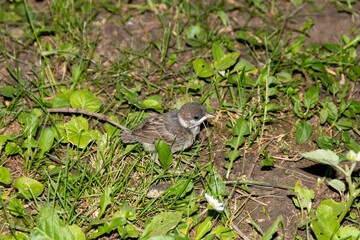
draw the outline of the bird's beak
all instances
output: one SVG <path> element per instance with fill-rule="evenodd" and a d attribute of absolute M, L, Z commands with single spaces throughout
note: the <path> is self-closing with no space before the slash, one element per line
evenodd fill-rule
<path fill-rule="evenodd" d="M 209 118 L 213 118 L 214 116 L 214 115 L 207 113 L 206 115 L 206 119 Z"/>

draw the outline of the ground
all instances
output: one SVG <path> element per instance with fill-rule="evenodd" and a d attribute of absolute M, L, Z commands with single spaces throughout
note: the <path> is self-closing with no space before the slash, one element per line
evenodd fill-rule
<path fill-rule="evenodd" d="M 262 31 L 279 29 L 291 41 L 302 34 L 301 29 L 309 19 L 315 23 L 306 33 L 305 46 L 330 42 L 341 43 L 342 35 L 351 36 L 360 33 L 360 2 L 353 3 L 354 14 L 339 10 L 334 2 L 339 1 L 324 1 L 306 2 L 296 9 L 291 1 L 274 1 L 274 6 L 270 5 L 266 12 L 246 10 L 249 1 L 225 1 L 229 22 L 229 26 L 223 26 L 219 18 L 213 13 L 206 16 L 192 16 L 187 24 L 185 14 L 177 12 L 178 8 L 163 3 L 154 8 L 141 8 L 145 4 L 140 1 L 120 2 L 113 3 L 115 8 L 97 10 L 96 16 L 90 18 L 92 23 L 86 23 L 77 30 L 86 32 L 89 45 L 77 51 L 86 52 L 86 47 L 95 49 L 87 56 L 90 60 L 85 72 L 94 78 L 98 75 L 107 79 L 106 85 L 99 80 L 89 83 L 89 89 L 100 96 L 110 115 L 125 116 L 131 108 L 112 97 L 118 93 L 118 83 L 108 84 L 111 80 L 122 79 L 120 83 L 130 88 L 141 85 L 143 89 L 141 99 L 157 94 L 165 100 L 163 105 L 167 109 L 187 100 L 189 95 L 181 95 L 189 89 L 184 90 L 192 73 L 192 61 L 197 57 L 209 58 L 209 48 L 200 49 L 190 48 L 177 35 L 182 28 L 196 19 L 201 23 L 206 17 L 209 30 L 225 35 L 235 40 L 237 31 L 242 30 L 258 33 Z M 239 150 L 241 155 L 235 162 L 232 170 L 227 179 L 226 158 L 229 147 L 225 144 L 232 137 L 228 122 L 238 118 L 253 110 L 252 106 L 258 101 L 259 96 L 251 96 L 244 110 L 228 111 L 230 107 L 220 109 L 221 101 L 210 97 L 208 104 L 216 118 L 209 120 L 197 141 L 203 143 L 204 154 L 197 154 L 193 162 L 204 166 L 210 160 L 226 181 L 248 180 L 271 183 L 270 185 L 250 184 L 243 188 L 228 184 L 227 190 L 230 194 L 226 204 L 233 214 L 230 226 L 238 231 L 239 237 L 246 239 L 260 238 L 250 221 L 254 221 L 264 230 L 268 229 L 278 216 L 283 216 L 285 225 L 279 236 L 284 235 L 286 239 L 292 239 L 296 236 L 306 237 L 304 229 L 300 228 L 301 222 L 298 208 L 293 204 L 293 192 L 286 187 L 293 187 L 298 181 L 315 192 L 314 209 L 318 206 L 322 200 L 328 198 L 340 201 L 340 196 L 326 184 L 326 179 L 331 171 L 329 167 L 315 163 L 302 157 L 302 153 L 318 149 L 314 139 L 330 127 L 320 125 L 318 115 L 314 115 L 308 120 L 313 124 L 314 132 L 310 139 L 303 144 L 296 144 L 296 125 L 299 120 L 293 112 L 290 99 L 281 102 L 273 97 L 271 101 L 280 105 L 283 110 L 269 114 L 271 120 L 265 124 L 257 138 L 247 141 Z M 33 44 L 21 42 L 26 34 L 21 26 L 8 24 L 5 29 L 11 35 L 3 36 L 9 56 L 0 61 L 0 76 L 2 84 L 16 84 L 14 74 L 9 72 L 9 66 L 18 69 L 23 80 L 32 81 L 38 74 L 37 68 L 41 68 L 38 53 L 39 49 L 35 40 Z M 260 69 L 266 62 L 266 54 L 264 50 L 236 40 L 234 48 L 240 52 L 240 59 L 246 59 Z M 48 70 L 45 77 L 71 82 L 69 62 L 82 62 L 74 56 L 67 56 L 52 65 L 53 77 Z M 10 168 L 13 177 L 23 176 L 22 159 L 16 156 L 2 159 L 2 166 Z M 43 29 L 43 46 L 56 49 L 56 29 Z M 29 1 L 29 6 L 35 14 L 50 12 L 47 1 Z M 17 121 L 11 121 L 1 130 L 1 134 L 19 134 L 21 127 Z M 299 86 L 299 92 L 303 94 L 312 80 L 299 71 L 295 76 L 303 81 Z M 206 99 L 205 94 L 212 84 L 201 79 L 204 90 L 190 96 L 194 99 Z M 350 98 L 360 102 L 360 85 L 358 81 L 354 83 Z M 265 151 L 276 162 L 270 167 L 262 167 L 260 163 L 264 158 Z M 176 62 L 169 67 L 164 63 L 164 50 L 166 57 L 176 53 Z M 69 42 L 82 41 L 74 38 L 82 35 L 77 32 L 69 32 Z M 27 108 L 35 107 L 36 103 L 30 101 L 30 97 L 25 97 L 23 101 L 28 101 Z M 232 104 L 230 94 L 224 94 L 226 103 Z M 1 108 L 9 107 L 7 100 L 4 96 Z M 63 21 L 65 29 L 74 23 Z M 327 133 L 336 135 L 337 131 L 330 129 Z M 360 136 L 355 134 L 355 140 L 359 143 Z M 87 25 L 91 25 L 92 31 L 87 32 Z M 321 96 L 325 99 L 326 95 L 325 90 Z M 157 111 L 148 111 L 151 116 Z M 211 143 L 211 152 L 206 146 Z M 50 18 L 46 21 L 60 21 Z M 360 56 L 360 46 L 356 50 Z M 18 111 L 15 105 L 12 111 Z M 338 176 L 336 172 L 330 176 Z M 168 42 L 163 40 L 170 37 Z"/>

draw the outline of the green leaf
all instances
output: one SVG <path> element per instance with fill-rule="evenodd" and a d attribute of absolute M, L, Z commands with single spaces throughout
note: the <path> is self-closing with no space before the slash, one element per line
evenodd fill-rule
<path fill-rule="evenodd" d="M 38 157 L 41 159 L 44 155 L 46 153 L 50 151 L 52 147 L 54 140 L 54 133 L 53 128 L 49 127 L 43 129 L 40 135 L 39 142 L 39 146 L 40 152 Z"/>
<path fill-rule="evenodd" d="M 216 74 L 216 72 L 205 60 L 197 58 L 193 62 L 193 67 L 195 71 L 196 74 L 201 78 L 207 78 L 212 76 Z"/>
<path fill-rule="evenodd" d="M 186 39 L 186 43 L 191 46 L 193 47 L 197 47 L 203 45 L 205 42 L 206 44 L 207 36 L 207 35 L 205 31 L 202 27 L 198 26 L 191 26 L 185 29 Z"/>
<path fill-rule="evenodd" d="M 324 106 L 325 107 L 323 108 L 327 110 L 328 118 L 330 118 L 332 120 L 336 119 L 338 116 L 338 110 L 336 106 L 333 102 L 325 102 Z"/>
<path fill-rule="evenodd" d="M 339 157 L 332 151 L 328 150 L 319 149 L 314 151 L 313 151 L 302 154 L 305 158 L 309 159 L 318 163 L 329 165 L 334 167 L 338 165 L 340 160 L 339 161 Z"/>
<path fill-rule="evenodd" d="M 35 111 L 29 113 L 23 112 L 21 112 L 18 116 L 18 120 L 23 126 L 23 135 L 25 136 L 32 135 L 30 136 L 35 136 L 38 128 L 40 124 L 40 120 L 38 115 L 34 112 Z"/>
<path fill-rule="evenodd" d="M 107 187 L 104 192 L 100 198 L 100 211 L 98 216 L 99 220 L 104 213 L 108 205 L 109 206 L 112 202 L 112 200 L 110 195 L 112 192 L 112 191 L 111 187 Z"/>
<path fill-rule="evenodd" d="M 102 225 L 98 227 L 98 231 L 91 235 L 90 238 L 90 239 L 94 239 L 99 237 L 105 234 L 107 234 L 120 227 L 125 225 L 127 221 L 126 218 L 122 217 L 115 217 L 109 222 L 107 222 Z"/>
<path fill-rule="evenodd" d="M 280 225 L 284 225 L 283 218 L 281 215 L 277 217 L 277 218 L 265 233 L 261 239 L 262 240 L 269 240 L 273 239 L 273 235 L 278 231 Z"/>
<path fill-rule="evenodd" d="M 208 187 L 210 188 L 212 193 L 216 196 L 225 196 L 226 194 L 226 187 L 224 181 L 222 177 L 219 173 L 215 172 L 214 173 L 209 175 L 208 180 Z"/>
<path fill-rule="evenodd" d="M 331 187 L 332 187 L 340 193 L 340 195 L 343 195 L 346 189 L 346 188 L 345 184 L 341 181 L 337 179 L 333 179 L 328 182 Z"/>
<path fill-rule="evenodd" d="M 301 181 L 297 181 L 294 187 L 295 197 L 293 197 L 293 200 L 296 207 L 298 207 L 302 209 L 306 209 L 310 210 L 312 205 L 312 201 L 315 197 L 315 193 L 314 193 L 313 189 L 309 189 L 305 186 L 302 185 Z"/>
<path fill-rule="evenodd" d="M 24 205 L 20 199 L 14 198 L 9 201 L 9 205 L 8 208 L 10 212 L 13 216 L 20 217 L 26 217 L 25 209 Z"/>
<path fill-rule="evenodd" d="M 326 135 L 321 135 L 317 137 L 316 136 L 315 140 L 319 148 L 324 149 L 332 150 L 334 147 L 339 145 L 339 141 L 336 139 L 330 137 Z"/>
<path fill-rule="evenodd" d="M 84 148 L 92 141 L 96 140 L 99 136 L 99 132 L 94 130 L 90 131 L 88 131 L 88 123 L 86 119 L 81 116 L 74 118 L 68 122 L 64 124 L 65 132 L 66 130 L 67 139 L 73 144 L 79 147 L 80 148 Z"/>
<path fill-rule="evenodd" d="M 320 124 L 324 124 L 327 120 L 328 116 L 328 111 L 325 109 L 321 109 L 319 113 L 319 116 Z"/>
<path fill-rule="evenodd" d="M 181 178 L 183 179 L 180 179 L 174 184 L 166 190 L 166 196 L 178 196 L 176 197 L 181 198 L 183 197 L 188 193 L 193 190 L 194 184 L 192 180 L 191 179 L 187 179 Z"/>
<path fill-rule="evenodd" d="M 54 209 L 49 207 L 41 209 L 37 217 L 36 226 L 35 228 L 31 230 L 30 236 L 29 240 L 44 240 L 48 239 L 57 240 L 70 240 L 75 239 L 68 227 L 64 225 L 57 214 Z"/>
<path fill-rule="evenodd" d="M 143 101 L 143 105 L 147 108 L 149 109 L 153 109 L 162 112 L 163 110 L 162 103 L 163 101 L 161 96 L 159 95 L 154 95 L 150 97 Z"/>
<path fill-rule="evenodd" d="M 138 238 L 139 236 L 139 232 L 133 225 L 129 224 L 128 224 L 124 226 L 121 226 L 117 228 L 118 232 L 122 239 L 131 238 Z"/>
<path fill-rule="evenodd" d="M 211 217 L 207 217 L 202 223 L 200 223 L 196 230 L 195 240 L 199 240 L 203 238 L 204 237 L 206 233 L 210 231 L 212 226 L 211 219 L 212 219 Z"/>
<path fill-rule="evenodd" d="M 13 98 L 16 94 L 16 90 L 13 86 L 4 84 L 1 89 L 1 95 L 8 98 Z"/>
<path fill-rule="evenodd" d="M 240 118 L 238 118 L 236 122 L 234 127 L 232 128 L 232 132 L 234 136 L 245 136 L 250 134 L 250 129 L 248 125 L 248 122 L 242 117 Z"/>
<path fill-rule="evenodd" d="M 154 217 L 151 222 L 147 225 L 146 226 L 143 233 L 140 238 L 141 239 L 148 239 L 148 238 L 160 235 L 166 235 L 169 231 L 173 229 L 178 225 L 182 218 L 182 213 L 180 212 L 162 212 Z"/>
<path fill-rule="evenodd" d="M 240 53 L 238 52 L 232 52 L 234 53 L 229 53 L 224 55 L 221 59 L 217 60 L 214 61 L 214 67 L 216 70 L 221 71 L 225 70 L 229 68 L 235 64 L 240 55 Z"/>
<path fill-rule="evenodd" d="M 21 148 L 16 143 L 12 142 L 8 142 L 5 147 L 5 153 L 7 156 L 12 155 L 18 154 L 22 152 Z"/>
<path fill-rule="evenodd" d="M 0 135 L 0 149 L 9 139 L 14 138 L 15 138 L 15 135 L 14 134 L 11 134 L 7 135 Z"/>
<path fill-rule="evenodd" d="M 307 109 L 311 109 L 315 107 L 319 100 L 319 91 L 317 87 L 313 86 L 314 87 L 311 87 L 305 92 L 304 97 L 304 104 Z"/>
<path fill-rule="evenodd" d="M 85 234 L 78 225 L 74 224 L 69 226 L 68 227 L 68 228 L 71 233 L 74 237 L 74 239 L 79 240 L 86 240 L 86 238 Z"/>
<path fill-rule="evenodd" d="M 127 88 L 123 85 L 122 84 L 119 88 L 119 90 L 123 96 L 129 103 L 130 104 L 135 106 L 140 109 L 146 109 L 146 107 L 140 100 L 139 102 L 138 94 L 133 89 L 129 89 Z"/>
<path fill-rule="evenodd" d="M 224 57 L 225 55 L 225 51 L 220 45 L 218 42 L 214 42 L 212 46 L 212 55 L 214 60 L 217 61 Z"/>
<path fill-rule="evenodd" d="M 233 149 L 237 149 L 241 146 L 242 146 L 245 141 L 245 138 L 242 136 L 236 136 L 238 137 L 234 137 L 225 143 Z"/>
<path fill-rule="evenodd" d="M 161 164 L 164 170 L 167 170 L 170 166 L 173 160 L 172 151 L 171 153 L 171 148 L 165 141 L 158 139 L 156 140 L 155 141 L 155 147 L 158 154 L 158 157 Z"/>
<path fill-rule="evenodd" d="M 344 131 L 348 130 L 353 129 L 353 127 L 357 125 L 355 121 L 354 120 L 343 117 L 339 119 L 336 123 L 336 127 L 340 130 Z"/>
<path fill-rule="evenodd" d="M 15 178 L 14 186 L 19 192 L 19 194 L 26 198 L 32 199 L 31 198 L 40 196 L 42 193 L 44 189 L 44 185 L 36 180 L 28 177 L 21 177 L 16 179 Z"/>
<path fill-rule="evenodd" d="M 296 126 L 296 143 L 298 144 L 302 144 L 306 142 L 308 140 L 312 133 L 313 129 L 312 130 L 312 125 L 306 121 L 302 120 Z"/>
<path fill-rule="evenodd" d="M 136 220 L 136 210 L 135 208 L 130 206 L 126 203 L 125 203 L 121 205 L 118 210 L 114 215 L 114 216 L 119 217 L 123 217 L 127 219 L 128 220 L 132 221 Z"/>
<path fill-rule="evenodd" d="M 12 182 L 12 178 L 10 173 L 10 169 L 8 168 L 7 168 L 0 166 L 0 183 L 2 183 L 6 185 L 8 185 Z"/>
<path fill-rule="evenodd" d="M 75 108 L 79 108 L 94 112 L 98 112 L 102 106 L 102 102 L 92 93 L 84 89 L 82 89 L 73 92 L 70 97 L 70 101 L 71 107 Z"/>
<path fill-rule="evenodd" d="M 209 235 L 212 233 L 216 233 L 215 234 L 218 239 L 225 240 L 229 240 L 236 239 L 237 236 L 235 232 L 231 229 L 222 225 L 216 227 Z"/>
<path fill-rule="evenodd" d="M 258 69 L 252 64 L 248 61 L 244 59 L 241 59 L 234 67 L 231 73 L 245 71 L 245 74 L 252 74 L 256 75 L 258 73 Z"/>

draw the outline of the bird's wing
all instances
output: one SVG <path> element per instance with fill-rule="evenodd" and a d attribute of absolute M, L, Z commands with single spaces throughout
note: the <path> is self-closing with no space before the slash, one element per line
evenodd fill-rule
<path fill-rule="evenodd" d="M 148 143 L 152 144 L 157 139 L 161 139 L 168 143 L 170 145 L 173 143 L 176 137 L 176 132 L 174 132 L 170 124 L 161 117 L 154 117 L 146 120 L 138 127 L 132 131 L 132 136 L 139 142 Z"/>

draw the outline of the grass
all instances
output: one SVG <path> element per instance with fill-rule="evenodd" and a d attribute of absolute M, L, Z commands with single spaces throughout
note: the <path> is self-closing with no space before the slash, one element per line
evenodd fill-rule
<path fill-rule="evenodd" d="M 289 4 L 272 1 L 246 1 L 242 3 L 215 2 L 197 4 L 185 0 L 177 3 L 149 1 L 145 4 L 135 4 L 119 1 L 60 1 L 35 3 L 14 1 L 1 3 L 0 18 L 1 127 L 0 144 L 0 190 L 1 196 L 0 239 L 109 239 L 113 238 L 170 239 L 301 239 L 357 239 L 359 235 L 359 175 L 355 167 L 360 158 L 359 116 L 360 112 L 359 89 L 360 68 L 357 53 L 360 37 L 356 31 L 340 35 L 337 42 L 309 43 L 314 20 L 308 20 L 295 29 L 287 26 L 300 11 L 322 8 L 321 4 L 293 1 Z M 152 155 L 144 151 L 139 144 L 123 144 L 119 137 L 122 130 L 93 115 L 47 112 L 51 108 L 71 107 L 104 114 L 125 127 L 133 128 L 147 117 L 180 107 L 188 101 L 202 102 L 215 117 L 203 129 L 194 146 L 157 164 Z M 310 166 L 306 159 L 337 169 L 346 179 L 320 173 L 316 177 L 303 169 Z M 325 4 L 346 12 L 354 18 L 359 14 L 351 1 L 334 1 Z M 223 211 L 204 198 L 205 192 L 224 205 Z M 294 168 L 283 159 L 300 158 Z M 322 194 L 317 185 L 325 187 L 326 194 Z M 258 24 L 251 26 L 253 19 L 260 19 Z M 148 193 L 159 190 L 154 197 Z M 245 25 L 237 23 L 242 18 Z M 281 197 L 281 205 L 275 197 Z"/>

